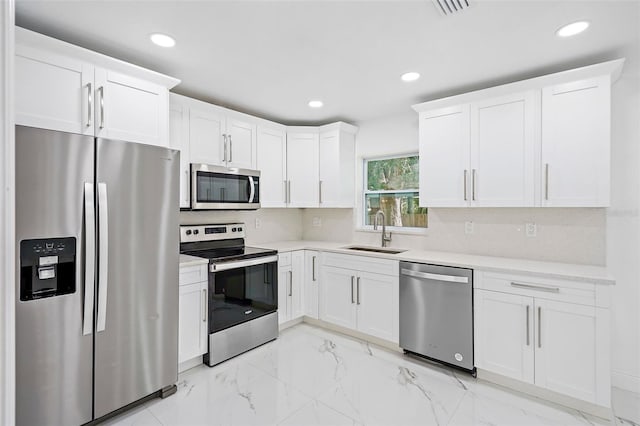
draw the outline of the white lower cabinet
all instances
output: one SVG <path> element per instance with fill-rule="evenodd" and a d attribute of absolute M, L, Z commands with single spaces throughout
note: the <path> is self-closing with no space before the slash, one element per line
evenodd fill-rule
<path fill-rule="evenodd" d="M 320 271 L 320 264 L 319 252 L 305 250 L 304 255 L 304 315 L 314 319 L 319 319 L 318 312 L 319 303 L 318 299 L 319 295 Z"/>
<path fill-rule="evenodd" d="M 302 317 L 304 313 L 304 250 L 287 253 L 279 254 L 278 297 L 278 319 L 280 324 Z"/>
<path fill-rule="evenodd" d="M 598 405 L 610 407 L 610 342 L 609 289 L 594 284 L 483 272 L 477 272 L 474 293 L 475 313 L 475 361 L 478 368 Z"/>
<path fill-rule="evenodd" d="M 180 267 L 179 290 L 179 332 L 178 359 L 179 365 L 207 353 L 208 345 L 207 341 L 208 329 L 208 295 L 207 264 Z"/>
<path fill-rule="evenodd" d="M 324 321 L 348 328 L 397 344 L 399 340 L 399 289 L 398 262 L 360 256 L 328 254 L 323 260 L 320 290 L 320 303 L 319 318 Z M 345 264 L 351 265 L 354 269 L 340 267 Z"/>

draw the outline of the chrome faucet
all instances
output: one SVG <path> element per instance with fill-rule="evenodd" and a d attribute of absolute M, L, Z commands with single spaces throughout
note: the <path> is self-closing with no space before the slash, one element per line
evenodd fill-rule
<path fill-rule="evenodd" d="M 378 219 L 381 214 L 382 218 L 382 223 L 381 246 L 386 248 L 387 244 L 387 243 L 391 242 L 391 232 L 387 233 L 386 230 L 385 219 L 385 215 L 383 211 L 382 210 L 378 210 L 374 218 L 374 222 L 373 229 L 376 230 L 378 229 Z"/>

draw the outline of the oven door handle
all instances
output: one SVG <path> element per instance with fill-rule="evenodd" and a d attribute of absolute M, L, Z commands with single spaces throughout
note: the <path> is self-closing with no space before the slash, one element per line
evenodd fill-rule
<path fill-rule="evenodd" d="M 213 273 L 227 270 L 260 265 L 275 262 L 279 259 L 277 255 L 273 255 L 271 256 L 261 257 L 247 260 L 239 261 L 233 261 L 220 263 L 210 264 L 209 271 Z"/>
<path fill-rule="evenodd" d="M 250 190 L 249 203 L 253 203 L 254 202 L 255 192 L 255 185 L 254 178 L 251 176 L 247 177 L 249 178 Z"/>

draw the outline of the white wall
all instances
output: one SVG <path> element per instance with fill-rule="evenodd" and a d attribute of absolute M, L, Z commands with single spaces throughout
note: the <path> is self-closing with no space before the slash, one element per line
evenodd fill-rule
<path fill-rule="evenodd" d="M 298 240 L 302 238 L 302 210 L 298 209 L 262 209 L 255 211 L 220 211 L 180 212 L 180 225 L 193 224 L 227 223 L 235 221 L 245 223 L 246 241 L 247 245 L 275 241 Z M 256 229 L 256 218 L 260 223 L 260 227 Z"/>
<path fill-rule="evenodd" d="M 613 385 L 640 392 L 640 148 L 640 64 L 637 57 L 628 57 L 620 80 L 612 88 L 612 167 L 611 208 L 607 209 L 607 264 L 618 281 L 614 289 L 613 327 L 612 339 L 613 343 L 612 357 Z"/>
<path fill-rule="evenodd" d="M 0 289 L 0 424 L 11 425 L 15 423 L 15 366 L 14 362 L 15 346 L 14 328 L 15 324 L 14 308 L 15 304 L 14 286 L 15 278 L 14 274 L 15 256 L 14 207 L 14 135 L 13 104 L 14 4 L 14 0 L 4 0 L 0 6 L 0 146 L 0 280 L 1 284 Z"/>

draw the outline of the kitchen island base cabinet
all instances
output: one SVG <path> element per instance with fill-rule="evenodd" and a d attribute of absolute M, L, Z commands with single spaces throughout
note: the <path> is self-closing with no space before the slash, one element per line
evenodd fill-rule
<path fill-rule="evenodd" d="M 610 290 L 608 286 L 520 275 L 515 276 L 486 272 L 476 272 L 475 305 L 475 358 L 477 368 L 493 373 L 601 407 L 611 408 L 610 387 Z"/>

